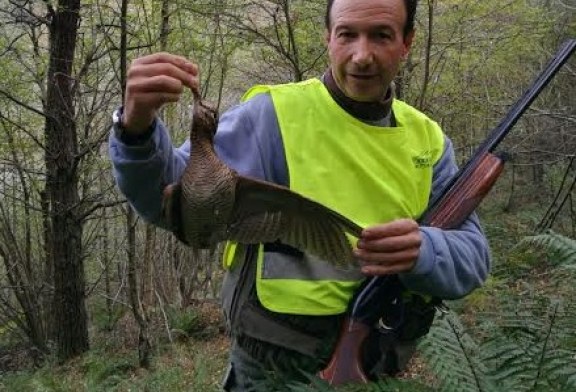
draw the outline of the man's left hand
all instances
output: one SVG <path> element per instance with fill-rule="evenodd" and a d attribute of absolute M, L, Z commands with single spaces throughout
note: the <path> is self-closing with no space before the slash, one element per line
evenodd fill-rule
<path fill-rule="evenodd" d="M 384 275 L 408 272 L 413 268 L 419 255 L 422 239 L 418 223 L 410 219 L 400 219 L 385 224 L 381 224 L 369 227 L 363 230 L 354 253 L 359 260 L 362 267 L 362 273 L 369 275 Z"/>

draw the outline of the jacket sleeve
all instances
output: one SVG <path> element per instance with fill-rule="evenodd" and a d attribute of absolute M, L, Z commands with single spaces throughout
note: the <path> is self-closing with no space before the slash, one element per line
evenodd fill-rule
<path fill-rule="evenodd" d="M 421 227 L 422 241 L 419 258 L 412 272 L 400 274 L 401 281 L 411 290 L 424 294 L 432 295 L 444 299 L 454 299 L 461 298 L 482 285 L 488 275 L 490 268 L 490 252 L 487 240 L 483 233 L 477 214 L 473 213 L 460 227 L 454 230 L 444 230 L 433 227 Z M 432 191 L 431 200 L 442 189 L 457 171 L 452 143 L 446 138 L 445 149 L 443 155 L 434 167 Z"/>
<path fill-rule="evenodd" d="M 109 153 L 117 186 L 137 213 L 148 222 L 165 228 L 166 224 L 163 220 L 161 211 L 163 190 L 167 185 L 178 181 L 183 172 L 189 157 L 191 147 L 188 140 L 178 148 L 174 147 L 167 128 L 160 120 L 156 119 L 155 128 L 150 139 L 144 145 L 132 146 L 126 145 L 111 132 L 109 138 Z M 234 107 L 221 116 L 215 138 L 215 150 L 221 159 L 241 174 L 280 183 L 286 183 L 285 163 L 279 132 L 270 132 L 270 128 L 278 127 L 270 97 L 266 94 Z"/>
<path fill-rule="evenodd" d="M 163 122 L 156 118 L 154 130 L 150 139 L 142 145 L 133 146 L 125 144 L 111 132 L 109 139 L 109 155 L 112 163 L 113 175 L 121 192 L 127 199 L 129 203 L 140 216 L 148 222 L 165 228 L 161 215 L 162 193 L 165 186 L 177 181 L 184 169 L 189 155 L 189 143 L 187 142 L 177 149 L 173 147 L 171 138 Z"/>

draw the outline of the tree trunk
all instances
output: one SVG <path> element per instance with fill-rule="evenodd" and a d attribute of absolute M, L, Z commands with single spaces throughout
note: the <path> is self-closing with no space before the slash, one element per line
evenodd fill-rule
<path fill-rule="evenodd" d="M 137 272 L 138 271 L 136 259 L 136 235 L 135 228 L 136 224 L 135 215 L 131 207 L 127 205 L 127 214 L 128 246 L 128 293 L 131 306 L 134 317 L 139 327 L 138 351 L 139 357 L 139 363 L 141 367 L 148 368 L 150 364 L 150 356 L 151 348 L 150 339 L 148 331 L 148 321 L 147 316 L 139 295 Z"/>
<path fill-rule="evenodd" d="M 142 260 L 142 264 L 141 275 L 142 277 L 140 285 L 141 289 L 141 300 L 144 308 L 152 307 L 154 303 L 154 272 L 153 264 L 155 256 L 156 230 L 152 224 L 146 224 L 145 229 L 145 237 L 144 256 Z"/>
<path fill-rule="evenodd" d="M 424 73 L 424 77 L 423 84 L 419 100 L 418 107 L 421 110 L 425 110 L 426 100 L 427 96 L 427 92 L 430 81 L 430 66 L 432 47 L 433 38 L 434 16 L 434 10 L 435 0 L 428 0 L 428 26 L 425 50 Z"/>
<path fill-rule="evenodd" d="M 146 312 L 141 303 L 138 282 L 138 272 L 136 256 L 136 222 L 135 215 L 131 207 L 127 206 L 126 216 L 127 222 L 128 247 L 127 251 L 128 277 L 128 294 L 133 315 L 139 327 L 138 351 L 140 367 L 149 368 L 150 364 L 151 347 L 148 326 L 148 320 Z M 127 77 L 126 73 L 127 69 L 127 16 L 128 0 L 122 0 L 121 7 L 121 27 L 120 50 L 120 80 L 122 91 L 122 99 L 124 102 L 124 97 Z"/>
<path fill-rule="evenodd" d="M 54 280 L 54 259 L 52 256 L 52 233 L 50 217 L 50 202 L 46 190 L 40 191 L 40 196 L 42 215 L 42 222 L 43 238 L 44 248 L 43 246 L 44 257 L 43 262 L 44 266 L 42 274 L 47 280 L 43 283 L 48 287 L 54 287 L 53 278 Z M 45 316 L 46 334 L 49 338 L 55 336 L 56 324 L 53 311 L 47 311 Z M 41 300 L 42 308 L 48 310 L 53 306 L 53 295 L 44 295 Z"/>
<path fill-rule="evenodd" d="M 82 236 L 83 226 L 78 209 L 79 204 L 77 158 L 77 139 L 72 90 L 72 69 L 79 22 L 80 0 L 61 0 L 56 8 L 50 8 L 50 56 L 47 86 L 45 137 L 46 145 L 45 156 L 47 175 L 46 184 L 52 233 L 50 237 L 51 244 L 50 249 L 52 258 L 54 277 L 54 296 L 53 309 L 58 360 L 64 361 L 88 350 L 89 346 L 86 309 L 85 304 L 85 286 L 82 253 Z"/>
<path fill-rule="evenodd" d="M 112 297 L 113 296 L 112 291 L 111 275 L 110 270 L 111 258 L 109 252 L 110 248 L 109 233 L 105 232 L 101 238 L 100 251 L 102 255 L 101 257 L 103 264 L 104 271 L 103 272 L 103 276 L 105 291 L 105 302 L 107 318 L 106 329 L 108 331 L 112 331 L 115 321 Z M 107 222 L 108 216 L 107 211 L 104 207 L 101 211 L 101 218 L 103 222 Z M 105 189 L 104 186 L 103 181 L 101 181 L 101 189 Z"/>

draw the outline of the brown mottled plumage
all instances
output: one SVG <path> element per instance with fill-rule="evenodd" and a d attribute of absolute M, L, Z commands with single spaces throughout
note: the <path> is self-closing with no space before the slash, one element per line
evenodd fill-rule
<path fill-rule="evenodd" d="M 351 245 L 345 233 L 359 238 L 362 228 L 348 219 L 318 203 L 300 195 L 283 186 L 242 176 L 230 168 L 217 157 L 213 147 L 213 138 L 217 128 L 217 111 L 201 101 L 198 93 L 194 92 L 195 103 L 190 138 L 192 148 L 190 158 L 179 183 L 168 186 L 164 192 L 164 215 L 171 229 L 180 240 L 195 249 L 213 249 L 218 242 L 229 240 L 245 243 L 262 243 L 278 241 L 308 252 L 334 264 L 347 265 L 354 263 Z"/>

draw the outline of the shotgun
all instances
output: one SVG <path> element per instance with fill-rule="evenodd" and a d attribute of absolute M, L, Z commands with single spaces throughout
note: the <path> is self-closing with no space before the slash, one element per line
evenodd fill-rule
<path fill-rule="evenodd" d="M 514 105 L 498 126 L 491 132 L 489 136 L 478 148 L 471 158 L 455 175 L 430 204 L 419 220 L 420 225 L 451 229 L 459 227 L 480 203 L 490 190 L 503 170 L 504 158 L 493 152 L 496 148 L 543 89 L 576 49 L 576 39 L 571 39 L 564 42 L 556 54 L 525 93 Z M 401 315 L 402 300 L 402 287 L 397 275 L 368 277 L 356 292 L 351 301 L 337 342 L 329 363 L 325 369 L 319 372 L 318 376 L 332 385 L 337 385 L 354 382 L 365 383 L 369 381 L 362 367 L 361 361 L 362 345 L 370 332 L 382 317 L 383 304 L 387 304 L 388 311 Z M 398 326 L 388 326 L 394 328 Z"/>

